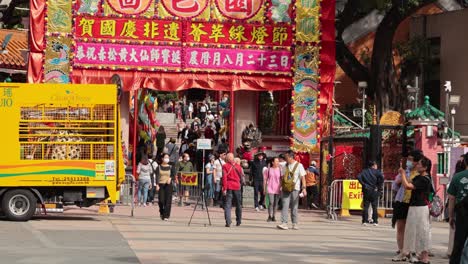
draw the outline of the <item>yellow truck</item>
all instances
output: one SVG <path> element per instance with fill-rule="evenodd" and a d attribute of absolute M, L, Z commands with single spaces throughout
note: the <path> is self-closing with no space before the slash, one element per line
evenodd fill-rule
<path fill-rule="evenodd" d="M 28 221 L 39 210 L 43 210 L 71 205 L 86 207 L 108 200 L 115 205 L 120 184 L 126 179 L 122 159 L 122 153 L 119 123 L 119 109 L 117 99 L 117 89 L 115 85 L 31 84 L 0 83 L 0 119 L 2 123 L 0 137 L 1 146 L 0 155 L 0 198 L 2 211 L 9 220 L 18 221 Z"/>

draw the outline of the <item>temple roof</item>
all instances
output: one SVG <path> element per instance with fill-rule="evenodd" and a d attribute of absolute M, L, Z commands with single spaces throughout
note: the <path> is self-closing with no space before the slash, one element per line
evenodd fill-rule
<path fill-rule="evenodd" d="M 441 111 L 435 107 L 430 104 L 429 100 L 429 96 L 425 96 L 424 99 L 424 103 L 421 107 L 417 108 L 410 112 L 406 114 L 406 117 L 408 121 L 444 121 L 445 119 L 445 114 Z"/>

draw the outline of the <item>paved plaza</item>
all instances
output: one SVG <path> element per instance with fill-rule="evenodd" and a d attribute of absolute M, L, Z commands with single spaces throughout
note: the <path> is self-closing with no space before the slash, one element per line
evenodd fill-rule
<path fill-rule="evenodd" d="M 390 228 L 388 219 L 382 220 L 379 227 L 362 227 L 358 215 L 336 222 L 327 220 L 323 211 L 300 211 L 300 230 L 277 230 L 275 224 L 266 222 L 267 215 L 265 211 L 257 212 L 249 208 L 244 209 L 244 218 L 241 227 L 224 228 L 223 211 L 218 208 L 211 208 L 210 214 L 213 226 L 209 226 L 204 211 L 196 211 L 192 225 L 187 226 L 193 207 L 173 207 L 173 214 L 169 222 L 160 221 L 156 206 L 136 208 L 134 217 L 130 217 L 130 207 L 122 206 L 116 208 L 114 213 L 106 216 L 98 215 L 97 208 L 83 209 L 69 209 L 63 214 L 38 217 L 31 221 L 23 223 L 18 223 L 3 221 L 0 226 L 0 247 L 2 259 L 1 263 L 80 263 L 97 263 L 101 264 L 114 263 L 244 263 L 392 263 L 391 259 L 395 252 L 394 230 Z M 433 250 L 436 255 L 430 263 L 449 263 L 442 257 L 447 247 L 448 228 L 446 223 L 433 223 Z"/>

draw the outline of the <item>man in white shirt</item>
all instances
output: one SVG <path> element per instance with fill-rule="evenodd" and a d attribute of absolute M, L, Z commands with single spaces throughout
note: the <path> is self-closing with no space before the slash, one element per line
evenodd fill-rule
<path fill-rule="evenodd" d="M 294 185 L 294 190 L 290 192 L 287 192 L 283 189 L 281 196 L 282 200 L 282 212 L 281 219 L 282 223 L 276 227 L 279 229 L 286 230 L 288 229 L 288 210 L 291 206 L 291 218 L 293 224 L 292 229 L 297 230 L 299 229 L 298 224 L 298 209 L 300 193 L 302 197 L 307 196 L 306 187 L 306 182 L 305 180 L 306 172 L 302 164 L 295 160 L 295 153 L 292 151 L 290 151 L 284 155 L 287 162 L 286 171 L 285 175 L 282 177 L 286 177 L 290 176 L 293 177 Z M 302 187 L 300 186 L 302 181 Z"/>
<path fill-rule="evenodd" d="M 202 123 L 202 126 L 204 126 L 206 116 L 208 109 L 208 108 L 205 101 L 204 100 L 200 107 L 199 116 Z"/>
<path fill-rule="evenodd" d="M 222 206 L 222 184 L 221 179 L 223 175 L 222 168 L 225 163 L 226 154 L 227 154 L 225 150 L 220 150 L 222 151 L 218 153 L 218 157 L 214 162 L 214 166 L 213 173 L 215 182 L 214 183 L 215 187 L 215 191 L 214 206 L 218 205 L 218 204 Z"/>

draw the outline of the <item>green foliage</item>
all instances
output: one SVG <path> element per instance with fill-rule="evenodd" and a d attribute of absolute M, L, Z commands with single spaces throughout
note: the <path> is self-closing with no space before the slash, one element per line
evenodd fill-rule
<path fill-rule="evenodd" d="M 426 39 L 421 36 L 409 40 L 405 42 L 399 43 L 396 48 L 402 60 L 400 65 L 402 74 L 402 78 L 416 76 L 414 75 L 419 75 L 422 70 L 422 67 L 425 68 L 431 67 L 428 57 L 428 52 L 430 45 L 430 40 Z"/>

